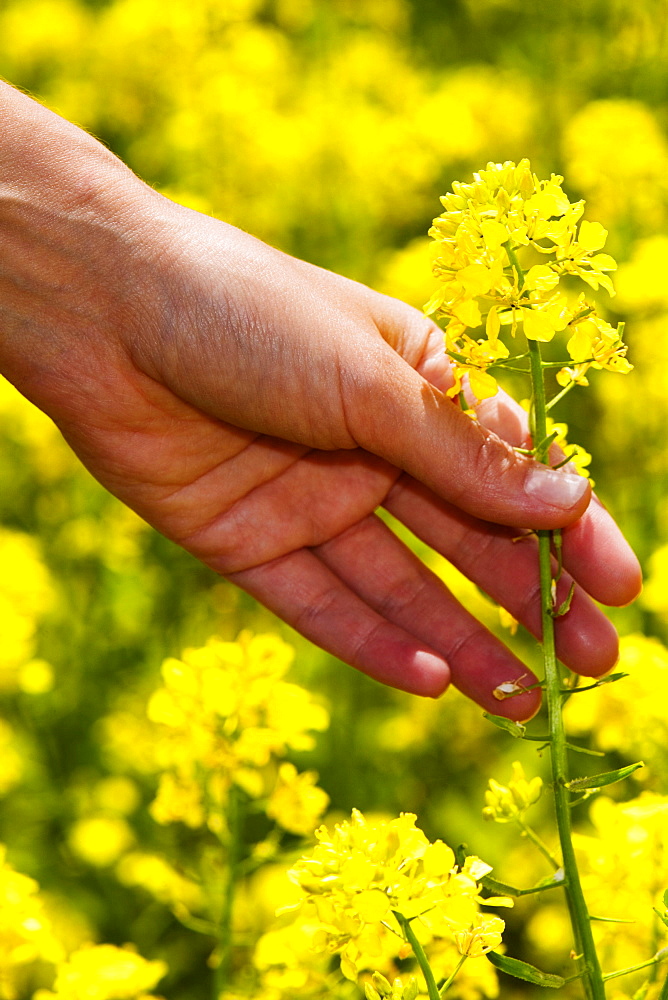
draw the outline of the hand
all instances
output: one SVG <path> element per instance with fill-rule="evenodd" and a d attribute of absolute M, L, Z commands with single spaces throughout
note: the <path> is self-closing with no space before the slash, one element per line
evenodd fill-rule
<path fill-rule="evenodd" d="M 440 330 L 414 309 L 353 282 L 289 257 L 229 226 L 172 204 L 145 186 L 91 138 L 7 88 L 0 91 L 14 127 L 0 147 L 3 186 L 0 190 L 0 363 L 5 374 L 55 421 L 95 477 L 154 526 L 252 594 L 310 639 L 380 680 L 419 694 L 439 695 L 451 681 L 490 711 L 525 719 L 537 709 L 536 691 L 499 703 L 492 694 L 497 685 L 520 678 L 531 685 L 525 666 L 468 614 L 373 512 L 382 504 L 536 633 L 541 629 L 534 541 L 514 541 L 519 528 L 568 526 L 564 534 L 564 565 L 579 583 L 570 612 L 557 625 L 559 657 L 572 669 L 595 676 L 610 669 L 618 655 L 615 632 L 587 595 L 609 604 L 627 603 L 639 590 L 639 566 L 616 527 L 580 477 L 547 469 L 512 450 L 527 440 L 520 409 L 503 395 L 482 405 L 479 425 L 443 396 L 450 379 Z M 30 153 L 15 154 L 24 140 Z"/>

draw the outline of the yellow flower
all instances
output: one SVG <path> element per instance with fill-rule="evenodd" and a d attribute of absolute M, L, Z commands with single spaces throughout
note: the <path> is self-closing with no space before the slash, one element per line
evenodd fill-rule
<path fill-rule="evenodd" d="M 480 957 L 500 945 L 505 924 L 499 917 L 478 914 L 476 920 L 466 929 L 455 933 L 455 942 L 460 954 L 473 958 Z"/>
<path fill-rule="evenodd" d="M 162 824 L 181 820 L 193 828 L 208 823 L 220 824 L 220 813 L 232 784 L 241 788 L 255 799 L 270 794 L 276 773 L 270 762 L 285 755 L 289 749 L 308 750 L 314 745 L 311 730 L 326 729 L 329 714 L 306 690 L 283 679 L 293 657 L 293 649 L 276 636 L 245 633 L 234 643 L 211 638 L 204 647 L 185 650 L 180 659 L 168 658 L 162 665 L 163 686 L 153 693 L 148 706 L 148 715 L 161 731 L 155 762 L 162 773 L 157 797 L 150 810 L 155 819 Z M 293 823 L 306 822 L 306 811 L 315 818 L 315 801 L 322 805 L 324 792 L 311 788 L 309 809 L 306 805 L 308 777 L 293 785 Z M 303 798 L 301 822 L 296 819 L 298 788 Z M 288 794 L 285 787 L 281 792 L 284 802 Z"/>
<path fill-rule="evenodd" d="M 455 933 L 467 931 L 477 920 L 480 887 L 479 880 L 492 869 L 478 858 L 468 858 L 462 869 L 457 866 L 453 851 L 440 840 L 431 843 L 415 824 L 416 816 L 408 813 L 389 821 L 369 821 L 356 809 L 350 820 L 337 825 L 332 833 L 324 826 L 315 832 L 319 844 L 291 870 L 290 877 L 305 893 L 301 907 L 308 907 L 321 924 L 320 947 L 341 954 L 341 970 L 348 978 L 355 979 L 360 968 L 372 966 L 375 958 L 394 940 L 395 954 L 405 957 L 406 949 L 401 947 L 402 929 L 395 913 L 408 920 L 425 941 L 446 937 L 452 940 Z M 509 899 L 484 900 L 492 905 L 508 905 Z"/>
<path fill-rule="evenodd" d="M 101 815 L 85 817 L 75 822 L 69 832 L 68 841 L 73 852 L 87 863 L 97 867 L 105 867 L 114 863 L 134 842 L 134 834 L 127 822 L 123 818 L 116 816 Z"/>
<path fill-rule="evenodd" d="M 10 999 L 16 996 L 16 985 L 22 966 L 38 960 L 56 962 L 62 959 L 62 949 L 52 932 L 49 922 L 43 911 L 43 905 L 39 895 L 39 886 L 33 879 L 14 870 L 5 860 L 5 848 L 0 846 L 0 994 Z"/>
<path fill-rule="evenodd" d="M 567 349 L 574 362 L 574 366 L 566 366 L 558 372 L 556 377 L 559 384 L 566 387 L 571 381 L 583 385 L 588 385 L 586 374 L 589 368 L 604 369 L 626 375 L 633 367 L 626 358 L 627 346 L 622 342 L 618 329 L 613 327 L 595 313 L 582 299 L 578 313 L 584 313 L 581 319 L 575 318 L 569 325 L 570 338 L 567 344 Z"/>
<path fill-rule="evenodd" d="M 440 283 L 424 309 L 427 314 L 446 321 L 446 350 L 453 363 L 454 384 L 447 394 L 457 396 L 467 376 L 473 396 L 479 401 L 496 393 L 496 379 L 487 371 L 493 364 L 502 367 L 510 352 L 498 339 L 500 326 L 510 326 L 514 338 L 520 325 L 527 340 L 549 342 L 577 318 L 558 287 L 562 277 L 573 274 L 595 289 L 601 287 L 615 294 L 608 272 L 617 267 L 612 257 L 601 252 L 608 233 L 599 223 L 582 220 L 584 202 L 571 203 L 562 188 L 563 178 L 556 175 L 542 182 L 532 173 L 527 159 L 519 163 L 489 164 L 468 184 L 453 182 L 452 192 L 440 198 L 445 211 L 434 221 L 429 233 L 433 240 L 433 271 Z M 599 339 L 606 340 L 589 363 L 619 371 L 631 370 L 623 357 L 624 349 L 617 331 L 612 346 L 609 330 L 599 327 Z M 585 384 L 583 372 L 564 369 L 560 378 Z M 486 340 L 469 334 L 485 322 Z M 594 324 L 603 324 L 588 305 L 585 316 Z M 586 331 L 571 330 L 579 348 Z M 531 263 L 538 253 L 544 258 L 544 263 Z"/>
<path fill-rule="evenodd" d="M 147 994 L 167 972 L 167 965 L 161 961 L 148 961 L 127 947 L 121 948 L 111 945 L 99 945 L 82 948 L 71 955 L 68 961 L 59 967 L 54 986 L 54 991 L 44 995 L 63 1000 L 147 1000 Z"/>
<path fill-rule="evenodd" d="M 542 794 L 543 782 L 538 775 L 527 782 L 521 762 L 513 762 L 512 767 L 512 777 L 507 786 L 502 785 L 494 779 L 490 777 L 485 797 L 486 804 L 483 810 L 484 819 L 491 819 L 502 823 L 514 821 L 522 817 L 523 813 L 532 805 L 536 803 Z"/>
<path fill-rule="evenodd" d="M 316 785 L 318 775 L 314 772 L 299 773 L 292 763 L 284 762 L 279 766 L 277 782 L 269 798 L 266 810 L 268 816 L 273 819 L 284 829 L 296 834 L 310 835 L 329 803 L 329 795 Z"/>
<path fill-rule="evenodd" d="M 175 908 L 183 908 L 188 911 L 201 909 L 203 904 L 203 893 L 198 885 L 178 872 L 162 857 L 141 852 L 130 852 L 120 860 L 115 870 L 119 881 L 124 885 L 141 887 L 162 902 Z"/>

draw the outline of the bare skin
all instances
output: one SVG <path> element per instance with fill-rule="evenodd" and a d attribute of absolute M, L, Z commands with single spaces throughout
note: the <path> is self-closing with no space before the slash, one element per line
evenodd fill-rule
<path fill-rule="evenodd" d="M 511 447 L 527 443 L 521 409 L 503 394 L 483 404 L 476 424 L 444 396 L 451 379 L 440 329 L 407 305 L 277 251 L 231 226 L 175 205 L 146 186 L 95 140 L 4 84 L 0 88 L 0 371 L 56 422 L 74 450 L 101 483 L 169 538 L 249 592 L 307 637 L 378 680 L 421 695 L 438 696 L 451 682 L 487 709 L 523 719 L 535 713 L 540 699 L 536 691 L 499 703 L 492 693 L 499 684 L 521 678 L 525 687 L 534 680 L 521 662 L 457 603 L 438 579 L 399 541 L 374 512 L 382 506 L 449 559 L 536 634 L 541 630 L 533 540 L 515 541 L 519 529 L 564 527 L 564 565 L 578 584 L 571 612 L 558 623 L 558 654 L 571 669 L 595 677 L 612 668 L 618 654 L 615 631 L 590 598 L 612 605 L 629 603 L 640 590 L 639 565 L 615 524 L 580 477 L 540 466 Z"/>

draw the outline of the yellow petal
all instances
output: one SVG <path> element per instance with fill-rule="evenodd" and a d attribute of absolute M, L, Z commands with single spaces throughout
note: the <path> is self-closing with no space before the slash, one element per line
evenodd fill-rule
<path fill-rule="evenodd" d="M 486 334 L 489 341 L 494 342 L 498 337 L 500 330 L 500 320 L 497 306 L 493 306 L 489 311 L 486 321 Z"/>
<path fill-rule="evenodd" d="M 459 302 L 452 307 L 452 312 L 455 317 L 467 327 L 474 328 L 480 325 L 482 321 L 482 318 L 478 304 L 470 299 L 466 299 Z"/>
<path fill-rule="evenodd" d="M 469 379 L 471 390 L 477 400 L 479 401 L 496 395 L 498 387 L 495 378 L 486 372 L 475 370 L 469 371 Z"/>
<path fill-rule="evenodd" d="M 596 269 L 600 271 L 613 270 L 617 270 L 617 264 L 613 257 L 608 254 L 599 253 L 593 256 L 590 260 L 591 265 Z"/>
<path fill-rule="evenodd" d="M 438 840 L 428 846 L 423 856 L 424 871 L 427 876 L 441 876 L 447 874 L 455 865 L 455 857 L 451 848 L 442 841 Z"/>
<path fill-rule="evenodd" d="M 497 221 L 486 221 L 481 224 L 481 229 L 484 241 L 487 248 L 493 250 L 498 250 L 509 238 L 509 233 L 505 226 Z"/>
<path fill-rule="evenodd" d="M 489 270 L 485 265 L 476 262 L 471 264 L 457 272 L 457 279 L 464 289 L 467 295 L 472 296 L 483 295 L 489 291 L 492 283 L 492 277 Z"/>
<path fill-rule="evenodd" d="M 570 356 L 576 363 L 581 363 L 591 358 L 593 354 L 593 350 L 592 339 L 586 328 L 587 324 L 581 324 L 576 328 L 574 333 L 567 343 L 567 349 Z"/>
<path fill-rule="evenodd" d="M 552 340 L 555 334 L 555 327 L 552 319 L 543 312 L 532 310 L 523 310 L 524 334 L 529 339 L 544 342 L 548 342 Z"/>
<path fill-rule="evenodd" d="M 525 277 L 524 287 L 529 290 L 549 291 L 557 285 L 559 281 L 559 277 L 548 264 L 539 264 L 531 267 L 528 271 Z"/>
<path fill-rule="evenodd" d="M 577 242 L 581 248 L 591 252 L 601 249 L 605 244 L 607 238 L 608 232 L 600 223 L 594 222 L 589 222 L 585 220 L 581 222 Z"/>
<path fill-rule="evenodd" d="M 390 907 L 389 899 L 382 891 L 375 889 L 370 889 L 357 894 L 354 900 L 353 904 L 360 917 L 367 923 L 374 923 L 382 921 L 388 914 Z"/>

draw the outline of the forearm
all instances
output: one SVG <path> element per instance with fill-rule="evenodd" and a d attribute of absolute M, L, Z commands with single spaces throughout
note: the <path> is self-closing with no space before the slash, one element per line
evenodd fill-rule
<path fill-rule="evenodd" d="M 130 238 L 134 205 L 147 190 L 116 157 L 90 136 L 6 84 L 0 83 L 0 342 L 0 371 L 35 402 L 58 420 L 78 386 L 108 350 L 114 350 L 112 317 L 123 303 L 124 274 L 133 251 Z M 137 295 L 135 275 L 132 296 Z"/>

